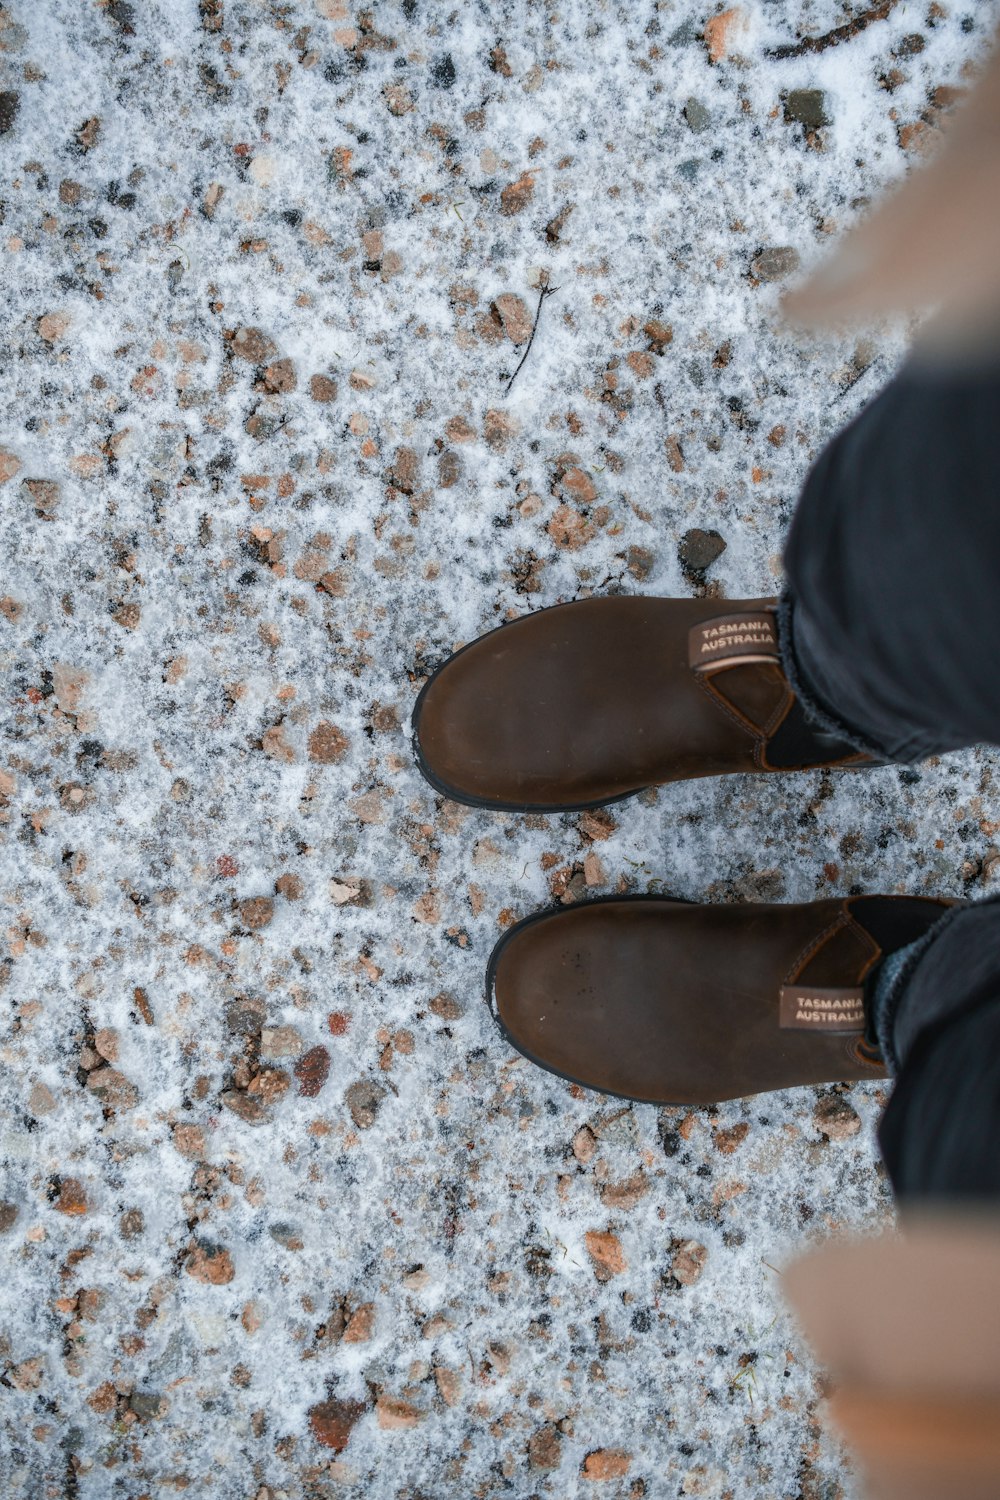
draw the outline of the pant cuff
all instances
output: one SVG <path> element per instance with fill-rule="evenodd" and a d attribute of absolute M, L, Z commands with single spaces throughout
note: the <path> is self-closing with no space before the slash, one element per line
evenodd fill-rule
<path fill-rule="evenodd" d="M 892 953 L 882 962 L 875 982 L 871 1000 L 872 1013 L 870 1022 L 888 1070 L 892 1076 L 896 1076 L 902 1064 L 895 1042 L 895 1025 L 909 984 L 918 965 L 931 945 L 960 912 L 968 909 L 968 904 L 963 902 L 948 910 L 915 941 Z"/>
<path fill-rule="evenodd" d="M 795 599 L 787 588 L 780 597 L 777 608 L 779 646 L 783 671 L 791 687 L 802 706 L 807 720 L 815 727 L 839 739 L 878 762 L 889 763 L 894 759 L 886 749 L 837 716 L 818 696 L 810 684 L 795 647 L 794 622 Z"/>

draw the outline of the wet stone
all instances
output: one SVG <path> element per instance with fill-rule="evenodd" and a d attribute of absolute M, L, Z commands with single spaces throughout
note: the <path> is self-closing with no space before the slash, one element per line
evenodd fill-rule
<path fill-rule="evenodd" d="M 533 1433 L 528 1442 L 528 1460 L 532 1469 L 550 1470 L 558 1468 L 561 1461 L 562 1436 L 555 1424 L 547 1423 Z"/>
<path fill-rule="evenodd" d="M 671 1263 L 671 1270 L 674 1277 L 681 1286 L 689 1287 L 695 1284 L 701 1277 L 708 1257 L 708 1252 L 705 1246 L 693 1240 L 680 1241 L 675 1247 Z"/>
<path fill-rule="evenodd" d="M 45 1083 L 38 1081 L 32 1087 L 28 1101 L 28 1107 L 31 1114 L 37 1117 L 51 1113 L 56 1107 L 56 1100 L 52 1092 Z"/>
<path fill-rule="evenodd" d="M 532 330 L 533 316 L 523 298 L 513 293 L 504 293 L 497 297 L 493 304 L 494 313 L 499 319 L 508 338 L 516 345 L 522 345 L 528 341 Z"/>
<path fill-rule="evenodd" d="M 456 79 L 456 69 L 450 53 L 445 53 L 431 64 L 430 75 L 433 86 L 440 89 L 450 90 L 454 86 Z"/>
<path fill-rule="evenodd" d="M 302 1052 L 302 1037 L 297 1028 L 291 1025 L 280 1025 L 262 1029 L 260 1049 L 261 1056 L 270 1060 L 296 1056 Z"/>
<path fill-rule="evenodd" d="M 462 474 L 462 464 L 459 455 L 452 450 L 446 449 L 438 457 L 438 484 L 440 488 L 451 488 L 458 482 Z"/>
<path fill-rule="evenodd" d="M 219 1245 L 203 1243 L 193 1247 L 187 1258 L 184 1269 L 191 1278 L 206 1285 L 225 1285 L 232 1281 L 235 1273 L 229 1252 Z"/>
<path fill-rule="evenodd" d="M 695 573 L 704 572 L 726 549 L 727 543 L 718 531 L 693 528 L 682 536 L 678 549 L 678 558 L 685 569 Z"/>
<path fill-rule="evenodd" d="M 344 1331 L 343 1337 L 345 1343 L 365 1343 L 371 1339 L 375 1328 L 375 1304 L 370 1302 L 360 1305 L 351 1315 Z"/>
<path fill-rule="evenodd" d="M 261 1098 L 235 1089 L 227 1089 L 219 1096 L 221 1104 L 245 1123 L 251 1125 L 263 1124 L 270 1118 L 265 1104 Z"/>
<path fill-rule="evenodd" d="M 756 255 L 751 264 L 751 271 L 756 280 L 764 282 L 776 282 L 793 273 L 800 264 L 800 253 L 793 247 L 766 247 Z"/>
<path fill-rule="evenodd" d="M 628 1267 L 619 1238 L 613 1232 L 589 1231 L 584 1236 L 586 1249 L 591 1259 L 593 1271 L 598 1281 L 606 1281 L 617 1275 L 622 1274 Z"/>
<path fill-rule="evenodd" d="M 299 1094 L 304 1097 L 315 1097 L 321 1090 L 327 1079 L 330 1069 L 330 1054 L 324 1046 L 318 1044 L 298 1059 L 294 1066 L 294 1071 L 299 1084 Z"/>
<path fill-rule="evenodd" d="M 276 361 L 265 369 L 263 380 L 263 386 L 269 393 L 278 394 L 284 394 L 295 390 L 297 383 L 296 371 L 292 359 L 284 358 Z"/>
<path fill-rule="evenodd" d="M 6 483 L 15 476 L 22 467 L 21 462 L 17 455 L 10 450 L 0 447 L 0 484 Z"/>
<path fill-rule="evenodd" d="M 893 50 L 893 56 L 897 58 L 904 58 L 918 55 L 924 51 L 926 44 L 924 36 L 919 33 L 910 33 L 902 37 Z"/>
<path fill-rule="evenodd" d="M 99 117 L 93 116 L 85 120 L 76 131 L 73 138 L 75 149 L 82 155 L 86 154 L 96 146 L 101 136 L 101 121 Z"/>
<path fill-rule="evenodd" d="M 133 1108 L 137 1103 L 139 1098 L 138 1090 L 121 1072 L 110 1067 L 99 1067 L 90 1073 L 86 1085 L 97 1097 L 105 1107 L 113 1110 Z"/>
<path fill-rule="evenodd" d="M 624 1477 L 631 1466 L 631 1456 L 623 1449 L 600 1449 L 590 1453 L 585 1457 L 581 1471 L 584 1478 L 591 1480 L 604 1481 Z"/>
<path fill-rule="evenodd" d="M 89 1206 L 84 1185 L 77 1179 L 69 1177 L 53 1178 L 50 1183 L 49 1194 L 57 1211 L 68 1216 L 84 1215 L 88 1212 Z"/>
<path fill-rule="evenodd" d="M 656 318 L 652 318 L 643 323 L 643 332 L 649 341 L 650 351 L 658 356 L 662 356 L 673 339 L 673 331 L 672 326 L 664 323 Z"/>
<path fill-rule="evenodd" d="M 253 931 L 258 931 L 269 925 L 273 918 L 274 912 L 274 904 L 272 898 L 264 896 L 260 896 L 240 901 L 238 908 L 240 918 L 244 926 Z"/>
<path fill-rule="evenodd" d="M 310 395 L 313 401 L 322 404 L 329 404 L 336 400 L 338 391 L 337 382 L 333 379 L 323 374 L 314 374 L 310 379 Z"/>
<path fill-rule="evenodd" d="M 380 1085 L 370 1080 L 359 1080 L 350 1086 L 345 1093 L 345 1101 L 355 1126 L 360 1129 L 368 1129 L 373 1125 L 387 1091 Z"/>
<path fill-rule="evenodd" d="M 235 356 L 254 364 L 260 364 L 273 358 L 277 351 L 277 346 L 260 328 L 245 326 L 238 329 L 234 335 L 230 346 Z"/>
<path fill-rule="evenodd" d="M 60 488 L 57 482 L 41 479 L 26 479 L 21 482 L 24 499 L 30 504 L 39 518 L 51 520 L 54 516 L 59 502 Z"/>
<path fill-rule="evenodd" d="M 709 111 L 699 100 L 692 96 L 687 99 L 683 109 L 684 118 L 689 128 L 695 133 L 703 133 L 708 129 L 711 123 L 711 116 Z"/>
<path fill-rule="evenodd" d="M 442 1020 L 449 1022 L 457 1020 L 463 1015 L 462 1005 L 452 997 L 442 993 L 432 999 L 429 1003 L 429 1008 L 435 1016 Z"/>
<path fill-rule="evenodd" d="M 821 1099 L 814 1108 L 813 1119 L 818 1130 L 830 1141 L 842 1141 L 857 1135 L 861 1127 L 860 1117 L 848 1100 L 838 1094 Z"/>
<path fill-rule="evenodd" d="M 629 546 L 626 558 L 627 565 L 630 575 L 639 581 L 644 581 L 649 577 L 655 562 L 655 555 L 650 549 L 640 546 Z"/>
<path fill-rule="evenodd" d="M 304 893 L 304 885 L 302 879 L 297 875 L 291 872 L 286 872 L 275 880 L 275 891 L 290 901 L 296 901 L 301 899 Z"/>
<path fill-rule="evenodd" d="M 133 1240 L 141 1236 L 145 1229 L 145 1220 L 142 1210 L 136 1207 L 131 1207 L 124 1211 L 119 1220 L 119 1231 L 122 1237 L 127 1240 Z"/>
<path fill-rule="evenodd" d="M 534 179 L 532 174 L 526 172 L 521 177 L 507 185 L 501 192 L 501 213 L 509 216 L 521 213 L 531 202 L 534 192 Z"/>
<path fill-rule="evenodd" d="M 164 1397 L 157 1393 L 145 1393 L 135 1392 L 130 1399 L 129 1405 L 132 1412 L 142 1421 L 154 1420 L 164 1414 L 169 1404 Z"/>
<path fill-rule="evenodd" d="M 334 764 L 341 760 L 349 747 L 349 739 L 337 726 L 323 720 L 311 731 L 308 742 L 308 753 L 311 760 L 324 764 Z"/>
<path fill-rule="evenodd" d="M 243 1036 L 254 1036 L 260 1034 L 266 1015 L 266 1008 L 263 1002 L 248 998 L 241 998 L 228 1005 L 226 1012 L 226 1025 L 233 1034 Z"/>
<path fill-rule="evenodd" d="M 269 1226 L 269 1234 L 275 1242 L 290 1250 L 297 1251 L 302 1249 L 304 1243 L 301 1232 L 298 1226 L 284 1222 L 279 1222 Z"/>
<path fill-rule="evenodd" d="M 0 136 L 9 133 L 13 127 L 19 110 L 20 102 L 19 95 L 13 91 L 1 91 L 0 96 Z"/>
<path fill-rule="evenodd" d="M 339 1453 L 347 1446 L 354 1426 L 367 1409 L 360 1401 L 331 1399 L 318 1404 L 309 1410 L 310 1429 L 317 1441 Z"/>
<path fill-rule="evenodd" d="M 831 123 L 826 111 L 826 97 L 823 91 L 818 89 L 799 89 L 790 91 L 784 99 L 784 123 L 800 123 L 810 130 L 815 130 Z"/>

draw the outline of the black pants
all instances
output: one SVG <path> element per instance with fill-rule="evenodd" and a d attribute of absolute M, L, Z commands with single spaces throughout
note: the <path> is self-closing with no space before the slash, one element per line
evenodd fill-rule
<path fill-rule="evenodd" d="M 826 448 L 807 478 L 784 553 L 788 588 L 780 616 L 785 669 L 814 721 L 885 760 L 906 761 L 983 742 L 1000 741 L 1000 358 L 993 366 L 950 371 L 912 363 Z M 992 1197 L 1000 1196 L 1000 898 L 965 906 L 950 913 L 906 956 L 890 987 L 880 986 L 875 1023 L 896 1084 L 879 1128 L 879 1142 L 898 1197 Z"/>

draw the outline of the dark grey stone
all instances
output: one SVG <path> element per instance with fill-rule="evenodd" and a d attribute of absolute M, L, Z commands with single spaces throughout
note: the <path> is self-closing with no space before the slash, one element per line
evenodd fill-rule
<path fill-rule="evenodd" d="M 784 102 L 784 123 L 800 123 L 808 129 L 818 129 L 831 123 L 826 111 L 824 91 L 817 89 L 799 89 L 789 91 Z"/>
<path fill-rule="evenodd" d="M 266 1014 L 266 1007 L 262 1001 L 246 997 L 242 997 L 233 1001 L 226 1009 L 226 1024 L 232 1034 L 247 1036 L 255 1036 L 260 1034 Z"/>
<path fill-rule="evenodd" d="M 147 1392 L 141 1393 L 136 1391 L 130 1398 L 130 1408 L 141 1420 L 146 1421 L 158 1418 L 167 1407 L 161 1394 Z"/>
<path fill-rule="evenodd" d="M 0 95 L 0 135 L 8 133 L 12 128 L 19 110 L 20 100 L 18 93 L 11 91 L 2 91 Z"/>
<path fill-rule="evenodd" d="M 269 1226 L 269 1234 L 274 1241 L 288 1249 L 301 1248 L 302 1242 L 301 1230 L 296 1225 L 286 1222 L 279 1222 Z"/>
<path fill-rule="evenodd" d="M 711 116 L 709 110 L 698 100 L 692 96 L 688 98 L 684 106 L 683 112 L 686 123 L 693 132 L 701 133 L 707 130 L 711 122 Z"/>
<path fill-rule="evenodd" d="M 727 543 L 718 531 L 693 528 L 686 532 L 679 542 L 678 557 L 683 567 L 693 572 L 704 572 L 726 549 Z"/>

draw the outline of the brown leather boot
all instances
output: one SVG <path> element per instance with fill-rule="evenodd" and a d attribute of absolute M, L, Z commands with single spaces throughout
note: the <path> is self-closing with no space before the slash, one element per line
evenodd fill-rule
<path fill-rule="evenodd" d="M 419 768 L 436 789 L 454 801 L 501 810 L 530 811 L 580 810 L 627 797 L 649 786 L 682 779 L 746 772 L 873 764 L 866 755 L 810 727 L 780 664 L 774 600 L 720 601 L 607 596 L 540 610 L 484 635 L 448 659 L 424 686 L 413 713 L 414 749 Z"/>
<path fill-rule="evenodd" d="M 487 996 L 495 1018 L 511 1044 L 531 1061 L 569 1081 L 627 1099 L 658 1104 L 705 1104 L 798 1085 L 885 1077 L 873 1032 L 866 1033 L 865 987 L 886 955 L 919 937 L 955 903 L 948 900 L 880 896 L 831 899 L 805 904 L 698 905 L 663 897 L 610 897 L 535 914 L 510 929 L 494 948 L 487 972 Z"/>

